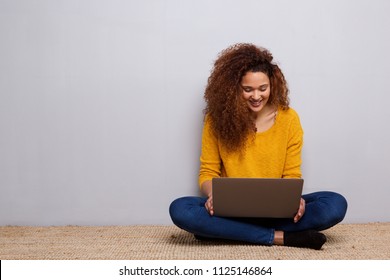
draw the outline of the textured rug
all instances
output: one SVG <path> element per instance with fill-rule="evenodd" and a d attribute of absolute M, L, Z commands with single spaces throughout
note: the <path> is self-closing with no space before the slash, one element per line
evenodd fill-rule
<path fill-rule="evenodd" d="M 212 259 L 216 260 L 235 259 L 246 260 L 250 259 L 277 260 L 373 260 L 390 260 L 390 223 L 371 223 L 367 224 L 340 224 L 324 232 L 329 240 L 320 251 L 306 249 L 277 246 L 264 246 L 228 241 L 198 241 L 192 235 L 173 226 L 152 226 L 148 225 L 87 227 L 81 226 L 49 227 L 28 227 L 10 226 L 0 227 L 0 260 L 27 260 L 31 259 L 48 260 L 138 260 L 207 260 Z"/>

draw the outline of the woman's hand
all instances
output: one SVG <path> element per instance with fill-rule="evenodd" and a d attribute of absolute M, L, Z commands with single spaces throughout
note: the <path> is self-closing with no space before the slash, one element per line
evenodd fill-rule
<path fill-rule="evenodd" d="M 297 223 L 303 216 L 305 212 L 305 206 L 306 204 L 304 199 L 302 198 L 301 197 L 300 204 L 300 205 L 297 213 L 294 218 L 294 223 Z"/>
<path fill-rule="evenodd" d="M 208 197 L 207 202 L 206 200 L 205 207 L 207 211 L 208 211 L 210 215 L 213 215 L 214 213 L 213 206 L 213 202 L 212 195 L 211 193 Z"/>

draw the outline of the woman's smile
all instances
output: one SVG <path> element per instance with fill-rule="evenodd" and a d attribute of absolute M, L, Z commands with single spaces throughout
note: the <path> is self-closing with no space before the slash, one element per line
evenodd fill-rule
<path fill-rule="evenodd" d="M 263 99 L 256 100 L 250 99 L 249 102 L 251 106 L 257 108 L 261 106 L 262 104 Z"/>

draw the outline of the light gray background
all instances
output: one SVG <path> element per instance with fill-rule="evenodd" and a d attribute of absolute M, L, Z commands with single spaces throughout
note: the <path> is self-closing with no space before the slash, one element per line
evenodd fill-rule
<path fill-rule="evenodd" d="M 0 225 L 94 225 L 171 224 L 167 207 L 174 198 L 186 195 L 198 195 L 197 179 L 202 121 L 203 93 L 212 64 L 219 51 L 236 42 L 251 42 L 269 48 L 284 71 L 291 89 L 291 105 L 299 112 L 305 132 L 304 163 L 305 192 L 329 189 L 345 194 L 350 204 L 345 223 L 390 221 L 389 196 L 390 150 L 389 146 L 390 58 L 390 1 L 329 1 L 191 0 L 145 1 L 97 0 L 0 0 Z"/>

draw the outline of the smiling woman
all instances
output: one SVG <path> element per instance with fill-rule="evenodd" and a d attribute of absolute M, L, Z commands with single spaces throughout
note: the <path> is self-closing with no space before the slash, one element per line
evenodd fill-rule
<path fill-rule="evenodd" d="M 303 142 L 303 133 L 298 114 L 289 105 L 287 84 L 280 68 L 272 62 L 273 58 L 269 51 L 250 44 L 237 44 L 223 51 L 215 63 L 205 91 L 206 113 L 202 139 L 201 164 L 199 174 L 199 182 L 200 188 L 205 197 L 185 197 L 175 200 L 170 207 L 170 214 L 173 221 L 177 226 L 193 234 L 200 239 L 211 238 L 229 239 L 267 245 L 282 245 L 320 249 L 326 241 L 326 236 L 319 231 L 329 228 L 343 220 L 347 209 L 347 203 L 344 197 L 337 193 L 324 191 L 303 195 L 295 216 L 290 219 L 280 219 L 261 217 L 250 219 L 246 217 L 234 218 L 215 216 L 213 206 L 212 179 L 220 177 L 267 178 L 301 178 L 301 153 Z"/>
<path fill-rule="evenodd" d="M 222 51 L 214 64 L 214 68 L 209 78 L 204 97 L 207 103 L 205 111 L 210 118 L 210 125 L 215 134 L 219 137 L 226 148 L 233 151 L 238 151 L 244 146 L 248 136 L 253 135 L 253 132 L 261 128 L 261 115 L 266 115 L 270 112 L 274 115 L 277 108 L 283 109 L 287 109 L 289 105 L 287 84 L 283 74 L 279 67 L 274 63 L 272 54 L 266 49 L 257 47 L 251 44 L 236 44 Z M 259 127 L 255 126 L 258 122 Z M 262 103 L 257 104 L 257 101 Z"/>
<path fill-rule="evenodd" d="M 252 111 L 253 116 L 255 120 L 256 130 L 258 132 L 263 132 L 271 128 L 276 118 L 277 108 L 271 105 L 267 105 L 270 95 L 270 81 L 267 75 L 262 72 L 254 72 L 248 71 L 242 78 L 241 86 L 243 90 L 242 95 L 243 99 L 247 101 L 248 108 Z"/>

